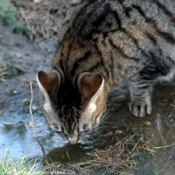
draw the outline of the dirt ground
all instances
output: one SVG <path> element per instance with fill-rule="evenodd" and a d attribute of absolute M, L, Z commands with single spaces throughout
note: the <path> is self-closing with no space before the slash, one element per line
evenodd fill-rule
<path fill-rule="evenodd" d="M 13 34 L 10 28 L 0 24 L 0 51 L 1 49 L 0 56 L 3 64 L 5 64 L 7 69 L 1 72 L 1 78 L 5 76 L 10 76 L 11 78 L 0 81 L 0 120 L 1 135 L 1 140 L 0 149 L 9 148 L 15 146 L 14 150 L 18 150 L 18 147 L 21 153 L 23 148 L 27 150 L 28 148 L 23 147 L 22 142 L 19 147 L 18 141 L 21 140 L 28 143 L 28 136 L 32 139 L 33 135 L 30 131 L 25 141 L 17 133 L 23 133 L 27 130 L 31 131 L 30 125 L 31 119 L 29 113 L 30 92 L 30 88 L 29 83 L 32 82 L 33 84 L 34 101 L 32 109 L 35 116 L 39 117 L 36 121 L 36 125 L 44 127 L 38 131 L 41 135 L 47 133 L 47 128 L 45 123 L 45 119 L 41 111 L 39 110 L 38 89 L 35 78 L 39 70 L 43 70 L 48 71 L 50 63 L 53 57 L 56 50 L 58 41 L 58 37 L 53 37 L 47 40 L 44 40 L 39 43 L 35 43 L 32 41 L 30 41 L 24 36 Z M 17 145 L 14 144 L 13 141 L 17 142 Z M 8 140 L 9 136 L 12 141 Z M 16 151 L 14 154 L 16 155 Z"/>
<path fill-rule="evenodd" d="M 55 161 L 60 161 L 69 162 L 69 160 L 62 158 L 64 157 L 63 152 L 69 150 L 72 161 L 81 161 L 81 159 L 97 145 L 101 144 L 106 136 L 103 134 L 92 137 L 87 137 L 86 139 L 76 146 L 71 146 L 57 134 L 49 131 L 43 114 L 39 107 L 38 96 L 38 89 L 35 78 L 38 71 L 43 70 L 48 71 L 51 62 L 58 46 L 59 36 L 53 36 L 45 40 L 40 40 L 40 42 L 36 43 L 23 36 L 17 34 L 13 34 L 10 28 L 1 24 L 0 25 L 0 55 L 1 65 L 3 64 L 4 70 L 0 72 L 0 150 L 9 148 L 13 157 L 17 160 L 21 154 L 25 154 L 32 158 L 42 157 L 41 149 L 33 137 L 31 126 L 31 120 L 29 112 L 30 92 L 29 82 L 32 82 L 34 95 L 33 111 L 35 119 L 37 136 L 38 135 L 45 147 L 47 154 Z M 141 153 L 137 160 L 137 171 L 133 174 L 140 175 L 175 175 L 175 113 L 174 98 L 175 84 L 163 85 L 158 85 L 154 94 L 153 105 L 153 113 L 149 116 L 145 118 L 137 118 L 132 116 L 129 112 L 126 104 L 125 103 L 117 110 L 112 112 L 109 117 L 104 123 L 109 128 L 105 131 L 110 133 L 110 130 L 121 130 L 123 134 L 127 135 L 130 132 L 136 133 L 148 140 L 156 147 L 155 157 L 148 154 Z M 112 93 L 111 98 L 118 96 L 122 98 L 122 92 L 123 88 L 121 87 Z M 102 139 L 97 139 L 99 137 Z"/>

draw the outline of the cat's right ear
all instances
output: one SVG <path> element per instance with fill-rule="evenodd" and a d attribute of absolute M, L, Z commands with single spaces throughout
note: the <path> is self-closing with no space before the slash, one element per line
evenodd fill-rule
<path fill-rule="evenodd" d="M 40 71 L 38 74 L 36 80 L 37 78 L 37 82 L 40 89 L 40 90 L 44 91 L 43 90 L 47 92 L 47 93 L 51 93 L 54 88 L 55 90 L 55 87 L 58 87 L 60 83 L 60 76 L 58 72 L 45 73 L 44 71 Z"/>
<path fill-rule="evenodd" d="M 96 102 L 96 100 L 101 93 L 103 89 L 104 85 L 104 80 L 102 76 L 100 74 L 96 73 L 93 74 L 89 73 L 82 73 L 82 75 L 80 75 L 79 82 L 78 81 L 80 91 L 80 95 L 81 94 L 83 98 L 82 100 L 89 100 L 93 101 L 94 104 Z"/>

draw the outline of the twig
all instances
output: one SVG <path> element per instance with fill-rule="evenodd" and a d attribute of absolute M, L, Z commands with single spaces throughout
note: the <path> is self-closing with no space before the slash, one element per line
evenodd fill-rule
<path fill-rule="evenodd" d="M 69 154 L 67 150 L 66 149 L 66 153 L 69 160 L 71 160 Z"/>
<path fill-rule="evenodd" d="M 30 82 L 30 87 L 31 95 L 30 106 L 29 111 L 30 109 L 30 114 L 32 122 L 32 129 L 34 137 L 40 146 L 43 154 L 45 164 L 48 165 L 49 165 L 49 163 L 46 155 L 45 150 L 42 144 L 38 138 L 35 131 L 35 124 L 33 115 L 32 111 L 33 97 L 33 93 L 32 82 Z"/>
<path fill-rule="evenodd" d="M 141 141 L 142 140 L 142 136 L 137 143 L 136 143 L 134 147 L 131 151 L 131 153 L 134 153 L 135 150 Z"/>
<path fill-rule="evenodd" d="M 175 144 L 174 143 L 170 145 L 161 146 L 153 147 L 155 149 L 162 149 L 174 146 Z"/>

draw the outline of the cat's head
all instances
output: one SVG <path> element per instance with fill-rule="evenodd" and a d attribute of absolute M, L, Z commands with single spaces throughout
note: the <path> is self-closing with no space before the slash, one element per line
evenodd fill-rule
<path fill-rule="evenodd" d="M 76 144 L 80 140 L 89 132 L 98 126 L 101 117 L 106 107 L 106 102 L 105 81 L 103 77 L 99 74 L 95 73 L 91 74 L 92 73 L 85 72 L 79 75 L 76 79 L 74 85 L 73 84 L 71 78 L 67 77 L 63 74 L 55 70 L 50 73 L 46 73 L 42 71 L 38 73 L 37 82 L 39 86 L 40 92 L 40 104 L 46 117 L 49 127 L 53 130 L 61 134 L 65 138 L 72 144 Z"/>

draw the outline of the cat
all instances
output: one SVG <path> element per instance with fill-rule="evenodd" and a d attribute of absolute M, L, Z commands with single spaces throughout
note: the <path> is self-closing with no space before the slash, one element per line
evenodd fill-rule
<path fill-rule="evenodd" d="M 51 65 L 50 73 L 42 71 L 38 72 L 37 81 L 40 91 L 40 102 L 50 128 L 64 136 L 71 144 L 75 144 L 91 131 L 98 126 L 99 122 L 105 111 L 108 94 L 111 90 L 121 82 L 128 79 L 130 96 L 129 109 L 133 115 L 143 117 L 151 113 L 152 109 L 151 100 L 151 94 L 154 82 L 159 79 L 172 80 L 175 70 L 175 0 L 84 0 L 81 3 L 65 22 L 61 36 L 60 45 Z"/>

